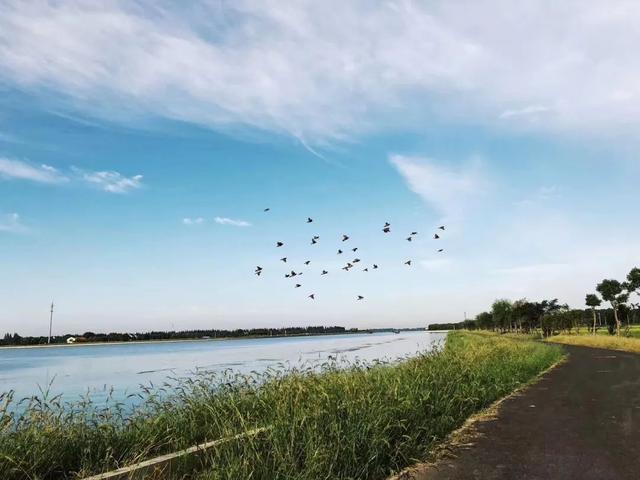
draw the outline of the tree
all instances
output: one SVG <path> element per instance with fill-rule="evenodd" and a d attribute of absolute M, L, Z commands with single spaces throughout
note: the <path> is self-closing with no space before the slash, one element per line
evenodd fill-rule
<path fill-rule="evenodd" d="M 509 300 L 505 299 L 499 299 L 494 301 L 491 312 L 495 325 L 503 331 L 510 330 L 512 329 L 512 304 Z"/>
<path fill-rule="evenodd" d="M 592 334 L 595 335 L 596 331 L 596 313 L 595 309 L 600 306 L 602 302 L 599 297 L 595 294 L 586 294 L 585 301 L 586 305 L 590 307 L 592 311 L 593 317 L 593 327 Z"/>
<path fill-rule="evenodd" d="M 640 289 L 640 268 L 635 267 L 628 273 L 627 278 L 627 288 L 630 293 L 635 293 L 640 295 L 638 292 Z"/>
<path fill-rule="evenodd" d="M 629 294 L 627 293 L 623 293 L 624 286 L 618 281 L 614 279 L 605 279 L 597 285 L 596 289 L 601 295 L 603 300 L 610 302 L 614 315 L 616 326 L 616 335 L 620 334 L 621 321 L 619 320 L 618 311 L 619 306 L 628 300 Z"/>
<path fill-rule="evenodd" d="M 489 312 L 482 312 L 476 316 L 476 324 L 478 328 L 483 329 L 494 329 L 495 326 L 492 314 Z"/>

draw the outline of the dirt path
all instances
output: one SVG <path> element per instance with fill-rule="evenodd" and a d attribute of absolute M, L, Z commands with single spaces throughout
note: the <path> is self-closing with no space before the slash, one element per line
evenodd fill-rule
<path fill-rule="evenodd" d="M 551 371 L 540 381 L 519 395 L 502 402 L 497 419 L 478 423 L 475 429 L 480 435 L 470 446 L 460 447 L 453 451 L 454 457 L 443 460 L 435 466 L 420 468 L 409 476 L 403 477 L 419 480 L 539 480 L 562 479 L 591 480 L 640 480 L 640 355 L 615 351 L 565 346 L 570 355 L 568 361 Z"/>

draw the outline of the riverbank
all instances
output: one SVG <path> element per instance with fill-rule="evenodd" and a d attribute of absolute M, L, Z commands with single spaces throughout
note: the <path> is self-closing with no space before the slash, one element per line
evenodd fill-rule
<path fill-rule="evenodd" d="M 221 446 L 199 462 L 176 466 L 176 479 L 186 472 L 201 479 L 254 479 L 382 478 L 425 456 L 468 417 L 522 385 L 557 361 L 563 355 L 559 347 L 466 332 L 451 332 L 444 348 L 437 352 L 424 354 L 393 364 L 356 364 L 344 371 L 328 363 L 320 375 L 311 370 L 273 371 L 258 375 L 236 376 L 229 373 L 202 377 L 185 381 L 169 396 L 148 389 L 143 404 L 127 419 L 117 405 L 95 408 L 86 403 L 64 408 L 53 400 L 33 402 L 21 417 L 8 417 L 0 406 L 0 479 L 43 478 L 76 478 L 134 463 L 149 457 L 182 449 L 201 442 L 234 436 L 253 429 L 267 427 L 268 431 L 258 437 Z"/>
<path fill-rule="evenodd" d="M 569 354 L 567 360 L 549 372 L 539 381 L 501 403 L 496 414 L 474 424 L 466 434 L 465 441 L 449 449 L 447 456 L 434 464 L 416 466 L 397 479 L 405 480 L 451 480 L 506 479 L 533 480 L 548 479 L 585 480 L 637 480 L 640 469 L 640 459 L 636 453 L 640 435 L 637 407 L 640 397 L 640 355 L 571 345 L 565 347 Z"/>
<path fill-rule="evenodd" d="M 233 337 L 203 338 L 177 339 L 143 340 L 100 342 L 88 342 L 47 344 L 25 345 L 8 345 L 0 346 L 0 350 L 5 349 L 21 349 L 44 348 L 59 348 L 64 347 L 66 348 L 96 346 L 123 345 L 156 344 L 160 343 L 165 344 L 191 342 L 208 342 L 234 340 L 259 339 L 280 338 L 310 337 L 344 335 L 366 335 L 376 333 L 371 331 L 343 331 L 345 332 L 321 333 L 307 333 L 284 335 L 249 335 Z"/>

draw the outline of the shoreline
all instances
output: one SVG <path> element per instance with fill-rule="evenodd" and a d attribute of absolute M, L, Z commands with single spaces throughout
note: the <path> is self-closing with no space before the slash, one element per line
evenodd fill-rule
<path fill-rule="evenodd" d="M 222 341 L 231 341 L 249 339 L 289 338 L 296 337 L 319 337 L 341 335 L 366 335 L 386 332 L 364 331 L 351 332 L 345 331 L 345 332 L 310 334 L 272 335 L 256 335 L 236 337 L 204 338 L 180 339 L 139 340 L 127 341 L 101 342 L 85 342 L 66 344 L 68 343 L 47 344 L 25 345 L 8 345 L 0 346 L 0 351 L 11 349 L 29 349 L 71 347 L 84 347 L 118 345 L 129 345 L 144 344 L 167 343 L 201 342 Z M 423 330 L 427 333 L 441 333 L 447 331 L 431 331 Z M 415 330 L 407 329 L 402 331 L 417 331 Z"/>

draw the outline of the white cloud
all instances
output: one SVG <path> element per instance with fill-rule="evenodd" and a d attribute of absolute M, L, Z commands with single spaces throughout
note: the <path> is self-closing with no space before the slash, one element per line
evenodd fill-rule
<path fill-rule="evenodd" d="M 188 226 L 195 225 L 200 225 L 204 224 L 205 220 L 204 218 L 200 217 L 193 218 L 187 217 L 186 217 L 182 219 L 183 224 Z"/>
<path fill-rule="evenodd" d="M 479 164 L 477 161 L 461 169 L 456 169 L 437 164 L 433 159 L 400 155 L 390 155 L 390 161 L 397 169 L 406 181 L 409 188 L 445 218 L 449 219 L 460 216 L 467 208 L 470 198 L 482 192 L 484 183 Z"/>
<path fill-rule="evenodd" d="M 509 126 L 520 123 L 531 127 L 530 116 L 554 106 L 535 127 L 560 131 L 617 132 L 630 129 L 634 134 L 640 124 L 640 59 L 634 48 L 640 41 L 640 4 L 627 0 L 604 4 L 594 0 L 504 2 L 499 0 L 414 2 L 403 0 L 382 2 L 304 1 L 283 4 L 277 1 L 200 2 L 187 8 L 143 0 L 136 3 L 118 2 L 96 3 L 73 0 L 58 2 L 7 0 L 0 21 L 0 79 L 32 92 L 53 91 L 68 99 L 67 107 L 117 118 L 149 114 L 221 128 L 238 123 L 294 135 L 308 144 L 350 136 L 361 131 L 403 121 L 415 123 L 416 118 L 405 111 L 421 112 L 423 122 L 444 115 L 476 122 L 495 123 L 501 117 L 510 119 Z"/>
<path fill-rule="evenodd" d="M 124 194 L 142 187 L 142 175 L 135 175 L 131 177 L 126 177 L 115 171 L 103 171 L 85 172 L 76 168 L 74 170 L 84 182 L 94 185 L 104 191 L 111 193 Z"/>
<path fill-rule="evenodd" d="M 248 227 L 252 225 L 248 222 L 243 220 L 237 220 L 229 218 L 223 217 L 215 217 L 214 221 L 219 224 L 224 225 L 229 225 L 239 227 Z"/>
<path fill-rule="evenodd" d="M 28 231 L 27 227 L 22 224 L 19 214 L 15 213 L 8 214 L 0 214 L 0 232 L 13 233 L 24 233 Z"/>
<path fill-rule="evenodd" d="M 552 109 L 549 107 L 538 105 L 532 105 L 519 109 L 511 109 L 503 111 L 499 116 L 500 119 L 505 119 L 513 117 L 531 116 L 534 115 L 551 111 Z"/>
<path fill-rule="evenodd" d="M 13 180 L 25 180 L 39 183 L 54 184 L 67 182 L 69 179 L 53 167 L 44 164 L 39 166 L 35 166 L 23 161 L 0 157 L 0 179 Z"/>

